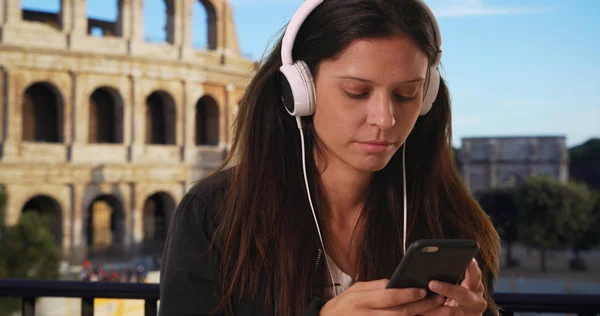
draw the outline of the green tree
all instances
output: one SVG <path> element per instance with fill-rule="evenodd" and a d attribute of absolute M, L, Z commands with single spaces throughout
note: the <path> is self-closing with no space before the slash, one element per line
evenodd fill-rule
<path fill-rule="evenodd" d="M 507 267 L 519 266 L 519 262 L 513 258 L 512 249 L 514 242 L 518 241 L 518 208 L 516 203 L 514 190 L 508 189 L 492 189 L 492 190 L 482 193 L 479 198 L 479 203 L 484 210 L 490 217 L 501 238 L 507 243 L 506 262 Z"/>
<path fill-rule="evenodd" d="M 600 191 L 594 192 L 592 200 L 594 201 L 589 218 L 589 223 L 586 230 L 574 241 L 573 249 L 574 257 L 570 260 L 569 265 L 571 270 L 579 271 L 583 271 L 587 270 L 586 264 L 581 256 L 581 252 L 590 250 L 594 247 L 600 245 Z"/>
<path fill-rule="evenodd" d="M 587 228 L 591 211 L 592 194 L 585 184 L 571 183 L 565 185 L 551 178 L 540 176 L 533 176 L 523 183 L 517 192 L 517 204 L 519 208 L 519 219 L 524 227 L 521 235 L 524 242 L 540 250 L 541 271 L 546 272 L 546 251 L 556 247 L 567 245 L 571 246 Z"/>
<path fill-rule="evenodd" d="M 36 212 L 24 212 L 15 226 L 6 227 L 4 231 L 0 236 L 0 279 L 58 279 L 59 275 L 59 266 L 61 255 L 53 237 L 47 228 L 46 221 Z M 6 315 L 19 309 L 20 303 L 20 299 L 16 298 L 0 298 L 0 315 Z M 0 207 L 3 211 L 5 203 Z"/>
<path fill-rule="evenodd" d="M 592 138 L 582 144 L 569 149 L 569 170 L 570 178 L 577 181 L 582 181 L 586 183 L 594 189 L 600 189 L 600 138 Z"/>

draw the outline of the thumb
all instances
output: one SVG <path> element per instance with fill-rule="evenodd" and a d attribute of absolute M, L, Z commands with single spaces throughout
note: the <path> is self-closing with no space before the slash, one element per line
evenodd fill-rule
<path fill-rule="evenodd" d="M 375 290 L 385 289 L 388 283 L 389 283 L 389 279 L 380 279 L 378 280 L 361 282 L 357 282 L 351 286 L 351 287 L 346 290 L 347 292 L 354 291 Z"/>
<path fill-rule="evenodd" d="M 462 285 L 472 291 L 477 289 L 481 281 L 481 271 L 477 263 L 476 259 L 473 259 L 468 266 L 466 272 L 465 278 L 461 285 Z"/>

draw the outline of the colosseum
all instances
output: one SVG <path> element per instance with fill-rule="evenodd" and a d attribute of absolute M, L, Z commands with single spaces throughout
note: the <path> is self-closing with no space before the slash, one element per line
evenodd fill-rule
<path fill-rule="evenodd" d="M 60 0 L 58 12 L 45 12 L 23 8 L 20 0 L 0 0 L 0 181 L 0 185 L 8 197 L 4 219 L 5 225 L 14 225 L 24 211 L 37 211 L 49 218 L 48 225 L 66 260 L 79 263 L 84 257 L 129 256 L 150 252 L 156 253 L 162 246 L 172 210 L 193 183 L 209 173 L 223 160 L 231 135 L 231 127 L 239 101 L 252 74 L 256 69 L 256 63 L 240 53 L 229 0 L 165 0 L 166 39 L 163 43 L 150 42 L 144 35 L 144 21 L 144 0 L 117 0 L 117 21 L 100 20 L 88 17 L 85 0 Z M 198 50 L 192 43 L 192 6 L 199 4 L 206 10 L 207 48 Z"/>

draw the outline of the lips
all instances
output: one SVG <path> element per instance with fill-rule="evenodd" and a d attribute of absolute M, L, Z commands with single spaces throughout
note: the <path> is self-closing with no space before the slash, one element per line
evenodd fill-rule
<path fill-rule="evenodd" d="M 370 141 L 360 141 L 359 143 L 363 144 L 376 145 L 384 146 L 388 146 L 393 144 L 393 142 L 386 141 L 372 140 Z"/>
<path fill-rule="evenodd" d="M 393 142 L 377 140 L 368 140 L 370 141 L 357 142 L 365 151 L 371 154 L 375 154 L 384 153 L 392 149 L 394 144 Z"/>

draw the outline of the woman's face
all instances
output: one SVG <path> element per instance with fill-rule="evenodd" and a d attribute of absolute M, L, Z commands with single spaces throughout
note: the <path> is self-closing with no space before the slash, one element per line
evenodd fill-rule
<path fill-rule="evenodd" d="M 353 169 L 368 172 L 373 172 L 383 169 L 398 149 L 406 140 L 418 117 L 422 101 L 423 86 L 428 64 L 427 58 L 414 41 L 404 34 L 387 38 L 355 40 L 340 54 L 333 59 L 324 61 L 320 64 L 315 78 L 316 92 L 316 107 L 314 117 L 314 126 L 317 134 L 327 152 L 328 163 L 341 163 Z"/>

